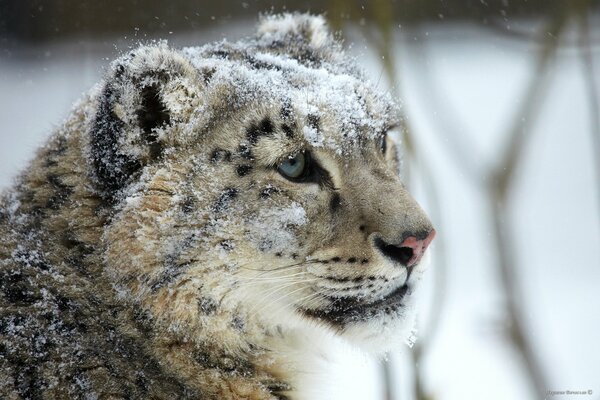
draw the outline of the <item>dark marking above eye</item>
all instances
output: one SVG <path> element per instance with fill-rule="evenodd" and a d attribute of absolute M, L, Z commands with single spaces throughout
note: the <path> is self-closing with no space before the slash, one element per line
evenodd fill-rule
<path fill-rule="evenodd" d="M 284 132 L 287 138 L 292 138 L 294 135 L 294 131 L 290 125 L 285 123 L 281 125 L 281 128 L 283 132 Z"/>
<path fill-rule="evenodd" d="M 272 121 L 267 117 L 266 117 L 261 121 L 260 125 L 260 129 L 262 133 L 267 135 L 273 133 L 274 127 Z"/>
<path fill-rule="evenodd" d="M 230 202 L 238 196 L 238 190 L 234 188 L 226 188 L 223 192 L 219 197 L 215 203 L 213 209 L 216 212 L 222 212 L 228 207 Z"/>
<path fill-rule="evenodd" d="M 265 117 L 259 124 L 253 124 L 247 128 L 246 132 L 246 136 L 248 140 L 252 145 L 256 144 L 260 136 L 265 136 L 270 135 L 274 132 L 274 127 L 272 122 L 269 117 Z"/>
<path fill-rule="evenodd" d="M 307 116 L 307 120 L 308 126 L 312 128 L 317 131 L 321 130 L 320 129 L 320 117 L 314 114 L 308 114 Z"/>
<path fill-rule="evenodd" d="M 241 177 L 247 175 L 252 170 L 252 166 L 246 165 L 239 165 L 236 169 L 237 175 Z"/>

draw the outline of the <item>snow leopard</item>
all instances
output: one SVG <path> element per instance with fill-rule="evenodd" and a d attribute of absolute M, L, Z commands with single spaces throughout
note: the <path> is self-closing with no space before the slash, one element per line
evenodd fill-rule
<path fill-rule="evenodd" d="M 399 179 L 399 153 L 390 133 L 400 125 L 399 105 L 388 92 L 369 82 L 356 59 L 349 56 L 322 16 L 292 13 L 261 16 L 255 35 L 235 42 L 226 41 L 175 50 L 164 41 L 140 45 L 112 62 L 101 82 L 78 102 L 0 199 L 0 399 L 315 399 L 328 383 L 322 367 L 334 356 L 332 343 L 344 343 L 378 356 L 398 345 L 412 328 L 414 290 L 425 268 L 421 260 L 435 234 L 432 223 Z"/>

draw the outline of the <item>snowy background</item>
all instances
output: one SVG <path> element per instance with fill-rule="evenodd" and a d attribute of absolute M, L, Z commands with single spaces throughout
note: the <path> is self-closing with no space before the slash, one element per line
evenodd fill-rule
<path fill-rule="evenodd" d="M 535 398 L 520 356 L 505 335 L 508 325 L 504 291 L 500 283 L 487 188 L 489 176 L 472 179 L 450 154 L 458 136 L 465 145 L 472 168 L 485 170 L 498 164 L 512 125 L 524 106 L 526 89 L 536 76 L 535 61 L 543 42 L 466 22 L 444 22 L 407 28 L 395 23 L 392 38 L 397 86 L 416 146 L 432 175 L 423 175 L 415 164 L 411 182 L 415 195 L 428 211 L 439 203 L 440 215 L 431 214 L 445 248 L 443 264 L 433 258 L 421 295 L 421 332 L 427 332 L 434 297 L 440 300 L 441 310 L 433 316 L 438 323 L 416 369 L 409 347 L 390 355 L 394 399 L 414 399 L 414 378 L 417 370 L 426 394 L 434 399 L 522 399 Z M 507 219 L 519 309 L 526 338 L 531 343 L 548 391 L 591 391 L 589 395 L 552 395 L 551 399 L 600 399 L 600 223 L 597 166 L 594 153 L 593 120 L 600 111 L 592 107 L 575 24 L 569 24 L 549 65 L 537 111 L 525 122 L 528 139 L 522 144 L 523 157 L 507 201 Z M 7 48 L 0 53 L 0 188 L 7 188 L 51 131 L 65 118 L 74 102 L 101 78 L 109 61 L 145 37 L 133 29 L 131 34 L 101 40 L 71 38 Z M 346 385 L 340 386 L 340 399 L 384 399 L 380 365 L 349 354 L 347 369 L 331 372 L 345 378 Z M 247 19 L 230 19 L 212 28 L 165 35 L 172 46 L 198 45 L 225 37 L 233 40 L 252 32 L 254 21 Z M 359 25 L 346 31 L 346 42 L 383 91 L 389 89 L 379 54 L 362 34 Z M 590 17 L 593 66 L 596 85 L 600 85 L 600 17 Z M 539 29 L 539 22 L 523 20 L 513 24 L 526 34 Z M 418 179 L 430 179 L 438 194 L 435 203 Z"/>

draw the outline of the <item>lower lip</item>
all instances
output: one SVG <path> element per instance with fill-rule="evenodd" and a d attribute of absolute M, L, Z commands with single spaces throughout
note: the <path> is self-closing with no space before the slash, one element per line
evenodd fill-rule
<path fill-rule="evenodd" d="M 401 305 L 401 301 L 409 290 L 409 285 L 404 285 L 399 287 L 382 299 L 366 304 L 360 303 L 353 299 L 334 299 L 328 310 L 302 310 L 304 314 L 316 319 L 326 321 L 336 326 L 342 327 L 348 323 L 353 322 L 364 321 L 383 313 L 389 314 L 397 311 Z"/>

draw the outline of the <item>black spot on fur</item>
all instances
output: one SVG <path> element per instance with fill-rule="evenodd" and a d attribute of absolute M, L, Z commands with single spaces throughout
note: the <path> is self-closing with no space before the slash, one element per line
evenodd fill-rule
<path fill-rule="evenodd" d="M 206 68 L 208 69 L 203 69 L 201 73 L 204 83 L 208 84 L 212 78 L 217 69 L 214 68 Z"/>
<path fill-rule="evenodd" d="M 255 57 L 248 56 L 244 58 L 247 63 L 248 63 L 251 68 L 256 69 L 260 69 L 275 70 L 279 71 L 283 69 L 278 65 L 273 64 L 268 62 L 256 59 Z"/>
<path fill-rule="evenodd" d="M 197 236 L 194 232 L 178 242 L 174 249 L 165 258 L 164 265 L 159 277 L 154 279 L 150 285 L 151 290 L 155 291 L 175 281 L 179 276 L 183 274 L 190 265 L 190 261 L 185 261 L 181 260 L 182 253 L 183 253 L 195 243 Z"/>
<path fill-rule="evenodd" d="M 229 251 L 233 250 L 234 246 L 234 245 L 233 241 L 229 240 L 224 240 L 220 242 L 220 245 L 224 250 L 229 252 Z"/>
<path fill-rule="evenodd" d="M 46 207 L 55 210 L 59 208 L 69 197 L 73 193 L 73 189 L 69 186 L 64 184 L 61 180 L 59 176 L 55 174 L 47 174 L 47 180 L 50 184 L 54 190 L 53 195 L 47 200 Z"/>
<path fill-rule="evenodd" d="M 186 214 L 188 214 L 192 212 L 196 209 L 196 201 L 195 197 L 191 196 L 186 196 L 180 206 L 182 211 Z"/>
<path fill-rule="evenodd" d="M 212 163 L 216 163 L 221 161 L 225 161 L 227 162 L 231 161 L 231 153 L 232 152 L 218 148 L 214 150 L 213 151 L 211 155 L 210 160 Z"/>
<path fill-rule="evenodd" d="M 354 257 L 350 257 L 347 261 L 349 263 L 354 263 L 358 260 Z"/>
<path fill-rule="evenodd" d="M 19 271 L 5 271 L 0 277 L 0 290 L 8 302 L 13 304 L 28 305 L 32 304 L 41 299 L 41 295 L 37 294 L 28 282 L 27 278 Z"/>
<path fill-rule="evenodd" d="M 51 142 L 46 154 L 45 167 L 51 167 L 57 165 L 60 156 L 64 155 L 67 149 L 67 142 L 65 136 L 59 136 L 55 141 Z"/>
<path fill-rule="evenodd" d="M 338 262 L 342 259 L 341 258 L 336 256 L 336 257 L 331 258 L 331 261 L 334 262 Z"/>
<path fill-rule="evenodd" d="M 277 398 L 279 400 L 288 400 L 288 397 L 282 394 L 281 392 L 288 391 L 292 390 L 291 386 L 283 382 L 272 382 L 267 385 L 267 388 L 271 394 Z"/>
<path fill-rule="evenodd" d="M 198 300 L 198 305 L 199 311 L 203 314 L 208 315 L 212 315 L 216 312 L 217 308 L 217 304 L 215 300 L 211 298 L 207 297 L 200 297 Z"/>
<path fill-rule="evenodd" d="M 249 146 L 245 144 L 240 144 L 238 148 L 238 152 L 241 157 L 249 160 L 253 160 L 253 156 L 251 150 Z"/>
<path fill-rule="evenodd" d="M 285 99 L 281 108 L 280 113 L 281 118 L 286 121 L 290 119 L 291 119 L 293 110 L 292 105 L 290 99 Z"/>
<path fill-rule="evenodd" d="M 228 207 L 231 200 L 235 199 L 239 193 L 237 189 L 233 188 L 227 188 L 219 197 L 215 203 L 213 207 L 214 212 L 218 213 L 224 211 Z"/>
<path fill-rule="evenodd" d="M 337 193 L 333 193 L 329 203 L 329 207 L 331 212 L 334 213 L 341 207 L 342 203 L 340 195 Z"/>
<path fill-rule="evenodd" d="M 289 124 L 283 123 L 281 126 L 282 131 L 284 132 L 287 138 L 293 138 L 294 134 L 294 130 L 292 128 Z"/>
<path fill-rule="evenodd" d="M 249 361 L 222 353 L 218 354 L 216 350 L 212 349 L 211 351 L 196 350 L 193 355 L 194 358 L 200 365 L 209 369 L 214 369 L 232 375 L 250 376 L 255 371 L 252 365 Z"/>
<path fill-rule="evenodd" d="M 308 126 L 312 128 L 317 131 L 321 130 L 320 129 L 320 117 L 314 114 L 308 114 L 307 116 L 307 120 Z"/>
<path fill-rule="evenodd" d="M 272 194 L 281 192 L 279 191 L 281 190 L 277 188 L 272 186 L 268 186 L 263 189 L 262 189 L 260 193 L 260 197 L 264 199 L 270 197 Z"/>
<path fill-rule="evenodd" d="M 14 253 L 13 259 L 22 267 L 25 268 L 33 268 L 38 269 L 44 271 L 50 270 L 50 266 L 43 256 L 36 251 L 20 250 Z"/>
<path fill-rule="evenodd" d="M 239 165 L 236 170 L 238 176 L 242 177 L 246 175 L 251 172 L 252 168 L 252 166 L 246 165 Z"/>
<path fill-rule="evenodd" d="M 245 321 L 241 316 L 237 315 L 235 315 L 232 320 L 231 322 L 231 326 L 236 330 L 239 331 L 243 331 L 245 327 Z"/>
<path fill-rule="evenodd" d="M 362 259 L 361 262 L 361 264 L 366 264 L 370 261 L 367 259 Z"/>
<path fill-rule="evenodd" d="M 158 135 L 154 129 L 170 124 L 170 116 L 166 107 L 161 98 L 159 85 L 153 84 L 143 88 L 141 92 L 141 106 L 136 113 L 140 126 L 144 133 L 144 139 L 150 144 L 150 154 L 152 158 L 159 157 L 162 151 L 162 147 L 158 141 Z"/>
<path fill-rule="evenodd" d="M 247 128 L 246 132 L 246 136 L 248 140 L 252 145 L 256 144 L 260 137 L 269 135 L 273 134 L 274 128 L 272 121 L 266 116 L 259 124 L 254 124 Z"/>
<path fill-rule="evenodd" d="M 226 50 L 223 50 L 217 49 L 213 51 L 211 51 L 210 55 L 214 57 L 222 59 L 226 59 L 229 58 L 230 54 L 230 52 Z"/>
<path fill-rule="evenodd" d="M 122 77 L 125 71 L 125 67 L 121 64 L 120 64 L 116 66 L 115 71 L 115 77 L 118 78 Z"/>

